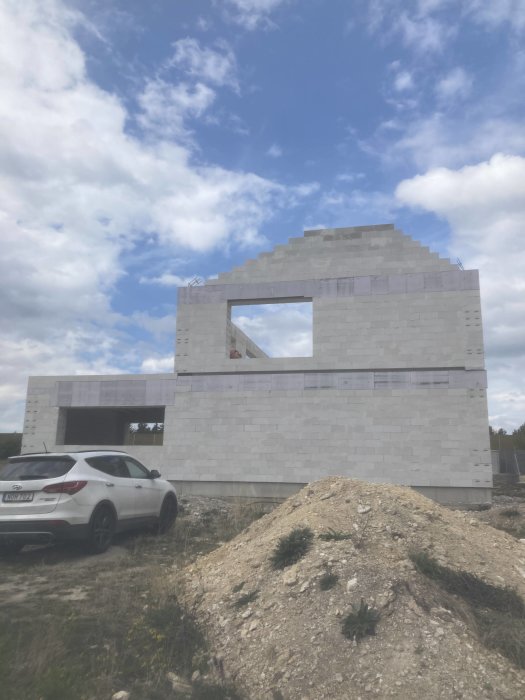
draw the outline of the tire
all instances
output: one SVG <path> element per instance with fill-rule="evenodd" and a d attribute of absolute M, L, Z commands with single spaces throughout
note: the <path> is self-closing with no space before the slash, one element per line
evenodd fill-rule
<path fill-rule="evenodd" d="M 116 517 L 112 508 L 108 505 L 103 504 L 96 507 L 91 517 L 87 542 L 88 551 L 94 554 L 100 554 L 106 551 L 111 544 L 116 528 Z"/>
<path fill-rule="evenodd" d="M 13 556 L 19 553 L 23 549 L 24 544 L 12 540 L 8 540 L 0 543 L 0 557 L 6 557 Z"/>
<path fill-rule="evenodd" d="M 177 516 L 178 507 L 176 498 L 173 496 L 166 496 L 162 504 L 159 516 L 158 530 L 158 534 L 166 534 L 173 526 Z"/>

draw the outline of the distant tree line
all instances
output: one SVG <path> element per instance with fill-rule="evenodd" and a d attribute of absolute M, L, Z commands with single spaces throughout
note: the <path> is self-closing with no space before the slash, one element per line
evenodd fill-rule
<path fill-rule="evenodd" d="M 164 432 L 164 423 L 153 423 L 140 422 L 136 423 L 131 423 L 129 429 L 130 433 L 153 433 Z"/>
<path fill-rule="evenodd" d="M 496 431 L 489 425 L 490 444 L 492 450 L 507 449 L 525 450 L 525 422 L 520 427 L 516 429 L 511 433 L 507 433 L 507 431 L 501 428 Z"/>

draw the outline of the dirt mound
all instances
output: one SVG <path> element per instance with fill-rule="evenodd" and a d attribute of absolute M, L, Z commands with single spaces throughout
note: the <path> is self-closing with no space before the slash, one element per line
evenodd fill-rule
<path fill-rule="evenodd" d="M 473 518 L 471 514 L 446 509 L 410 489 L 339 478 L 329 478 L 310 485 L 246 529 L 237 537 L 186 569 L 186 585 L 189 601 L 204 621 L 217 654 L 216 667 L 234 680 L 249 699 L 290 700 L 385 697 L 404 698 L 525 698 L 525 672 L 501 653 L 501 639 L 491 631 L 503 623 L 522 625 L 519 598 L 508 592 L 500 611 L 493 600 L 483 603 L 483 595 L 509 587 L 525 600 L 525 545 Z M 311 530 L 310 549 L 295 563 L 280 570 L 271 561 L 279 542 L 296 529 Z M 341 631 L 347 615 L 361 606 L 361 601 L 380 615 L 375 634 L 358 639 L 345 637 Z M 431 575 L 424 575 L 414 562 L 414 552 L 429 554 Z M 475 607 L 464 593 L 480 580 L 493 587 L 483 586 Z M 451 570 L 468 572 L 471 576 L 463 579 L 440 577 Z M 504 607 L 511 598 L 519 610 Z"/>

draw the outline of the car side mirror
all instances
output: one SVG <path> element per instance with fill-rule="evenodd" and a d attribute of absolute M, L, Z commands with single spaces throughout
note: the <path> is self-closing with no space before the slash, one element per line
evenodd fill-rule
<path fill-rule="evenodd" d="M 150 470 L 149 475 L 151 479 L 156 479 L 161 477 L 161 475 L 157 470 L 153 469 L 154 470 Z"/>

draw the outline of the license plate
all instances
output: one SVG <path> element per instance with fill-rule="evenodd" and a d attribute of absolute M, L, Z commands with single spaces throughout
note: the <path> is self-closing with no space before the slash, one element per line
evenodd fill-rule
<path fill-rule="evenodd" d="M 21 493 L 19 492 L 17 493 L 4 493 L 3 498 L 3 502 L 29 502 L 33 501 L 33 492 L 25 492 Z"/>

